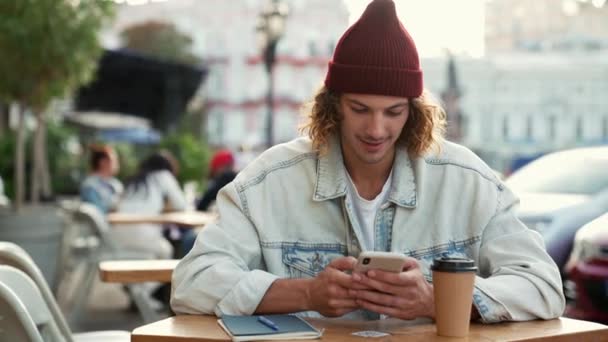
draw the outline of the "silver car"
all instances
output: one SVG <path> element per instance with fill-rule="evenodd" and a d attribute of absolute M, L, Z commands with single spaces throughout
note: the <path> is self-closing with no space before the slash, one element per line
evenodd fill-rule
<path fill-rule="evenodd" d="M 553 220 L 553 214 L 559 209 L 565 208 L 586 202 L 603 190 L 608 188 L 608 146 L 591 147 L 571 149 L 548 154 L 531 162 L 514 173 L 506 180 L 506 184 L 520 197 L 521 203 L 518 214 L 521 220 L 531 228 L 543 233 Z"/>

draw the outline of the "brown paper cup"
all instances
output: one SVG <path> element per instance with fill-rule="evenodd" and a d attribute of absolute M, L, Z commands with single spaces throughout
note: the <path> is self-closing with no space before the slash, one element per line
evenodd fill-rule
<path fill-rule="evenodd" d="M 467 268 L 454 268 L 437 266 L 437 261 L 433 266 L 433 281 L 437 335 L 451 337 L 464 337 L 468 335 L 472 302 L 473 291 L 476 269 L 470 260 L 472 267 Z"/>

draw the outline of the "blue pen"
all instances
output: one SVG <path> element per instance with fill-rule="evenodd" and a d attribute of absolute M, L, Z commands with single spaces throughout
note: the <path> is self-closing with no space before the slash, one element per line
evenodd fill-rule
<path fill-rule="evenodd" d="M 263 324 L 275 331 L 278 331 L 279 329 L 277 325 L 273 322 L 267 318 L 263 316 L 258 316 L 258 321 Z"/>

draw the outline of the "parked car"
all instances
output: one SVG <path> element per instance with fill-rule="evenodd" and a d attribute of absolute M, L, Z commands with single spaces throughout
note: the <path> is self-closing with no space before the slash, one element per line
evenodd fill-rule
<path fill-rule="evenodd" d="M 531 162 L 517 171 L 507 178 L 506 183 L 520 198 L 521 202 L 518 214 L 521 220 L 529 227 L 543 234 L 543 230 L 551 224 L 555 212 L 559 209 L 568 207 L 588 201 L 592 196 L 608 188 L 608 146 L 591 147 L 571 149 L 548 154 Z"/>
<path fill-rule="evenodd" d="M 601 192 L 592 195 L 589 200 L 571 206 L 558 209 L 546 215 L 550 220 L 543 229 L 542 234 L 547 251 L 562 271 L 570 255 L 573 248 L 573 242 L 577 231 L 587 223 L 608 212 L 608 187 Z"/>
<path fill-rule="evenodd" d="M 605 214 L 585 225 L 576 235 L 572 255 L 566 267 L 570 285 L 570 289 L 574 294 L 574 303 L 567 306 L 566 315 L 575 318 L 596 321 L 601 323 L 608 324 L 608 211 Z"/>

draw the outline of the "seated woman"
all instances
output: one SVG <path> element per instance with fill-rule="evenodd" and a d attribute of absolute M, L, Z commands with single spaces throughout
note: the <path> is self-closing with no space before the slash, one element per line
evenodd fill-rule
<path fill-rule="evenodd" d="M 91 151 L 90 160 L 91 173 L 87 177 L 82 183 L 80 187 L 80 197 L 82 201 L 93 204 L 104 214 L 114 210 L 123 188 L 122 182 L 113 177 L 119 172 L 119 160 L 113 148 L 106 145 L 94 145 L 90 147 Z"/>
<path fill-rule="evenodd" d="M 117 211 L 120 212 L 152 215 L 161 213 L 167 206 L 176 211 L 185 210 L 187 205 L 185 196 L 175 176 L 178 171 L 178 164 L 174 157 L 167 152 L 163 151 L 152 155 L 140 163 L 137 173 L 126 184 L 124 193 L 118 205 Z M 164 238 L 161 224 L 141 224 L 135 225 L 131 224 L 127 226 L 115 225 L 112 234 L 116 242 L 123 248 L 134 251 L 149 253 L 151 258 L 167 259 L 173 257 L 173 246 Z"/>

